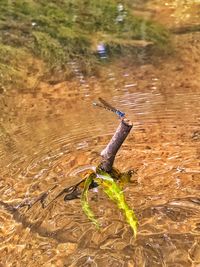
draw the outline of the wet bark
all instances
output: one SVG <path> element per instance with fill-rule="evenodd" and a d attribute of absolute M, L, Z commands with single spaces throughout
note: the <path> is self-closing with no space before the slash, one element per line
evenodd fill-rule
<path fill-rule="evenodd" d="M 122 119 L 116 131 L 110 141 L 106 147 L 101 153 L 102 159 L 100 164 L 99 167 L 103 170 L 107 172 L 110 172 L 112 169 L 113 164 L 115 159 L 115 157 L 118 151 L 128 135 L 133 125 L 131 121 L 125 118 L 123 119 Z"/>

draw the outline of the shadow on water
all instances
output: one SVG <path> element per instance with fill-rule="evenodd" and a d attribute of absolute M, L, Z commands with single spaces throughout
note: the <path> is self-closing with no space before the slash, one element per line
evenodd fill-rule
<path fill-rule="evenodd" d="M 102 67 L 98 77 L 84 77 L 76 64 L 71 64 L 78 74 L 75 79 L 57 84 L 41 82 L 33 91 L 3 91 L 0 96 L 0 191 L 1 195 L 0 208 L 0 266 L 106 266 L 165 266 L 169 267 L 190 266 L 198 267 L 200 263 L 200 183 L 200 104 L 200 74 L 200 37 L 199 32 L 175 35 L 176 55 L 153 62 L 145 61 L 145 57 L 136 65 L 128 58 L 117 61 L 108 67 Z M 134 239 L 131 229 L 124 221 L 123 217 L 112 203 L 106 197 L 100 188 L 96 191 L 91 191 L 89 195 L 92 208 L 102 227 L 98 231 L 83 213 L 79 199 L 64 201 L 65 189 L 77 183 L 80 179 L 78 173 L 98 164 L 100 153 L 107 143 L 118 125 L 117 119 L 111 113 L 92 107 L 92 102 L 101 96 L 126 113 L 134 123 L 133 131 L 124 144 L 116 159 L 116 166 L 122 171 L 133 169 L 138 169 L 130 185 L 125 186 L 124 191 L 129 206 L 133 208 L 139 220 L 139 229 L 137 239 Z M 147 9 L 136 11 L 145 13 L 159 19 L 161 15 L 172 15 L 169 20 L 163 16 L 165 23 L 169 22 L 169 28 L 180 18 L 183 22 L 189 9 L 182 9 L 178 14 L 177 1 L 169 1 L 165 7 L 156 1 L 146 1 Z"/>

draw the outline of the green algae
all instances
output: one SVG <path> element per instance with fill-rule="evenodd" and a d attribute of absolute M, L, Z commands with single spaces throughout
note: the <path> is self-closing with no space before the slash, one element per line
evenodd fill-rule
<path fill-rule="evenodd" d="M 91 209 L 89 205 L 88 198 L 88 191 L 92 181 L 94 181 L 100 186 L 104 189 L 103 190 L 108 197 L 108 198 L 112 200 L 123 213 L 125 217 L 127 223 L 129 224 L 133 231 L 134 237 L 136 237 L 137 233 L 138 221 L 136 216 L 134 212 L 129 206 L 126 201 L 125 198 L 123 191 L 119 183 L 116 182 L 111 176 L 111 175 L 97 168 L 97 172 L 91 174 L 86 178 L 84 188 L 81 199 L 82 207 L 83 210 L 86 215 L 95 225 L 99 230 L 99 226 L 100 227 L 98 222 L 95 218 L 95 216 Z M 128 180 L 126 179 L 130 178 L 130 173 L 127 172 L 125 175 L 122 175 L 122 178 Z M 124 183 L 124 181 L 121 182 Z"/>
<path fill-rule="evenodd" d="M 84 189 L 82 194 L 81 199 L 82 208 L 84 212 L 88 218 L 88 219 L 92 221 L 97 228 L 99 229 L 99 224 L 97 220 L 96 221 L 95 216 L 90 207 L 88 199 L 88 191 L 91 184 L 96 175 L 94 174 L 90 174 L 86 179 L 84 185 Z"/>

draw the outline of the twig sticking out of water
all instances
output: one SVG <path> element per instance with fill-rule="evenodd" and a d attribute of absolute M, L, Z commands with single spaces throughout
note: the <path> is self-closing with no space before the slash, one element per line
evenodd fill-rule
<path fill-rule="evenodd" d="M 114 107 L 102 98 L 98 98 L 100 103 L 93 103 L 95 106 L 103 108 L 113 112 L 121 119 L 121 121 L 112 138 L 104 150 L 101 152 L 102 160 L 99 166 L 103 171 L 108 172 L 108 173 L 112 171 L 112 167 L 114 162 L 115 157 L 119 149 L 128 135 L 133 126 L 132 122 L 125 117 L 125 113 Z"/>
<path fill-rule="evenodd" d="M 128 135 L 133 125 L 131 121 L 125 118 L 123 118 L 120 122 L 120 123 L 113 136 L 110 141 L 106 147 L 101 153 L 102 159 L 99 167 L 103 170 L 109 173 L 110 172 L 111 172 L 115 157 L 118 151 Z"/>
<path fill-rule="evenodd" d="M 132 122 L 125 118 L 125 114 L 117 109 L 110 106 L 106 109 L 113 111 L 121 118 L 120 123 L 114 134 L 112 138 L 106 147 L 101 153 L 102 159 L 99 166 L 95 172 L 92 168 L 92 173 L 88 173 L 82 180 L 73 186 L 67 187 L 62 190 L 52 197 L 48 197 L 57 189 L 57 184 L 42 194 L 38 197 L 29 201 L 29 200 L 24 201 L 17 205 L 18 206 L 5 203 L 0 201 L 0 205 L 2 205 L 8 210 L 13 213 L 16 218 L 16 220 L 21 222 L 26 227 L 31 227 L 31 229 L 39 229 L 42 236 L 43 231 L 38 228 L 46 217 L 50 209 L 53 205 L 56 200 L 63 196 L 64 200 L 67 201 L 79 198 L 81 198 L 83 209 L 89 218 L 98 226 L 98 223 L 90 209 L 87 198 L 87 191 L 99 185 L 103 185 L 105 186 L 104 190 L 111 200 L 112 200 L 117 204 L 119 208 L 123 210 L 127 221 L 132 228 L 136 237 L 137 225 L 137 219 L 126 203 L 124 198 L 123 193 L 120 188 L 115 182 L 115 180 L 122 179 L 123 176 L 130 179 L 132 173 L 128 172 L 123 174 L 118 173 L 113 167 L 114 160 L 117 153 L 132 128 Z M 44 211 L 38 220 L 37 216 L 37 212 L 32 221 L 26 218 L 26 213 L 31 214 L 33 208 L 37 209 L 39 203 Z M 20 208 L 25 208 L 24 214 L 20 214 Z M 112 179 L 111 174 L 113 177 Z"/>

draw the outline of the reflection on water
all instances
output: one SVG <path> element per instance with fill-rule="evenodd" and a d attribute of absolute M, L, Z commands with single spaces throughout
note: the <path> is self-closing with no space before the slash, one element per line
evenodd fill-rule
<path fill-rule="evenodd" d="M 1 266 L 172 266 L 199 266 L 200 262 L 200 185 L 199 181 L 200 177 L 200 97 L 199 34 L 176 37 L 176 43 L 179 53 L 175 58 L 166 59 L 156 63 L 144 63 L 137 66 L 128 61 L 119 62 L 111 67 L 103 69 L 98 79 L 94 77 L 88 78 L 83 77 L 75 61 L 70 64 L 77 73 L 77 80 L 54 85 L 49 85 L 41 82 L 32 92 L 6 92 L 0 96 L 0 108 L 1 112 L 0 125 L 0 190 L 1 194 L 0 209 L 0 260 Z M 61 194 L 54 202 L 50 202 L 61 191 L 77 182 L 80 178 L 77 173 L 98 164 L 100 151 L 104 148 L 119 122 L 113 114 L 100 109 L 95 109 L 91 103 L 100 96 L 109 100 L 117 107 L 126 113 L 134 124 L 134 129 L 120 151 L 115 164 L 120 170 L 137 169 L 137 173 L 133 178 L 134 182 L 127 186 L 124 191 L 129 205 L 135 210 L 140 222 L 138 238 L 134 240 L 131 230 L 115 207 L 101 191 L 90 193 L 92 207 L 102 226 L 99 233 L 83 214 L 79 198 L 65 203 Z M 43 207 L 36 197 L 50 190 Z M 29 203 L 35 199 L 35 204 L 30 208 L 26 205 L 17 206 L 20 202 Z"/>

